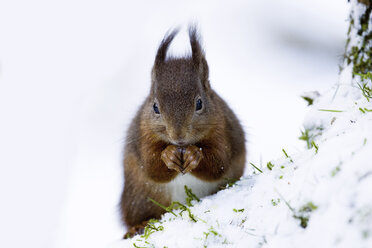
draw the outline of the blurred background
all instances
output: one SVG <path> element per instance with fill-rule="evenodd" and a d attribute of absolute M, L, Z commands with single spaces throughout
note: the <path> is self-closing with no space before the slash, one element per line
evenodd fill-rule
<path fill-rule="evenodd" d="M 282 155 L 282 147 L 290 154 L 303 149 L 305 144 L 298 140 L 307 104 L 299 97 L 303 92 L 316 90 L 322 93 L 338 81 L 338 66 L 342 59 L 347 27 L 348 8 L 346 0 L 311 0 L 293 1 L 289 0 L 201 1 L 176 1 L 166 0 L 154 1 L 86 0 L 44 1 L 0 0 L 0 200 L 0 247 L 57 247 L 106 247 L 118 241 L 125 232 L 119 221 L 117 206 L 123 182 L 122 153 L 126 129 L 139 106 L 149 91 L 151 68 L 158 44 L 167 30 L 178 25 L 184 28 L 171 47 L 171 53 L 181 56 L 190 50 L 185 29 L 191 21 L 199 24 L 210 69 L 211 85 L 230 105 L 243 123 L 248 139 L 248 161 L 259 165 Z M 246 174 L 253 173 L 248 165 Z"/>

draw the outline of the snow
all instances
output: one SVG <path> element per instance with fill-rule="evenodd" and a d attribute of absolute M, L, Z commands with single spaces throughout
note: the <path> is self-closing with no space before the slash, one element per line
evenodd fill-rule
<path fill-rule="evenodd" d="M 125 231 L 119 222 L 117 206 L 123 181 L 121 163 L 125 130 L 139 105 L 148 92 L 150 72 L 157 46 L 167 29 L 181 24 L 184 28 L 191 21 L 197 21 L 201 29 L 210 69 L 212 87 L 221 94 L 238 115 L 248 136 L 248 160 L 259 166 L 276 157 L 283 156 L 281 150 L 283 146 L 294 159 L 304 144 L 298 139 L 307 104 L 300 97 L 304 91 L 324 91 L 337 82 L 338 63 L 343 52 L 348 13 L 346 1 L 330 0 L 326 2 L 319 0 L 292 1 L 288 0 L 212 1 L 121 1 L 117 0 L 103 1 L 72 0 L 62 1 L 5 1 L 0 1 L 0 192 L 2 199 L 0 215 L 1 247 L 104 247 L 111 243 L 120 247 L 127 246 L 119 240 Z M 239 190 L 245 185 L 257 187 L 266 181 L 255 176 L 244 180 L 232 188 L 243 198 L 227 204 L 232 208 L 238 208 L 246 200 L 255 207 L 254 202 L 244 196 L 249 193 Z M 238 231 L 232 226 L 223 230 L 207 216 L 204 230 L 209 230 L 210 224 L 232 241 L 236 231 L 243 240 L 254 239 L 255 230 Z M 171 50 L 176 54 L 183 54 L 188 46 L 185 32 L 181 32 Z M 235 227 L 239 225 L 239 218 L 248 212 L 234 212 Z M 325 127 L 331 113 L 314 111 L 323 117 Z M 207 243 L 222 239 L 209 234 Z M 209 203 L 212 210 L 225 211 L 213 203 Z M 255 171 L 247 164 L 246 176 Z M 287 199 L 296 207 L 293 195 Z M 194 233 L 199 237 L 204 237 L 197 228 Z M 270 201 L 270 191 L 262 198 Z M 253 232 L 252 238 L 245 236 L 246 231 Z M 179 221 L 188 226 L 195 226 L 187 222 Z M 270 216 L 273 220 L 284 217 Z M 263 239 L 255 236 L 257 243 Z M 174 242 L 184 242 L 173 237 Z M 208 197 L 201 204 L 208 204 Z M 270 174 L 276 173 L 277 165 Z M 281 203 L 275 208 L 284 208 Z"/>

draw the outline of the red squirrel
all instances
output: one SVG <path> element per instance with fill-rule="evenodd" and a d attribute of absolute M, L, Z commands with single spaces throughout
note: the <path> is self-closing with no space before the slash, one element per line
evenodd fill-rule
<path fill-rule="evenodd" d="M 152 199 L 168 207 L 173 201 L 185 202 L 186 195 L 184 191 L 184 186 L 189 187 L 196 196 L 203 197 L 217 192 L 221 186 L 225 185 L 227 178 L 239 179 L 242 175 L 244 170 L 246 154 L 245 141 L 245 134 L 239 121 L 233 112 L 221 97 L 211 88 L 209 80 L 209 68 L 199 40 L 199 35 L 196 27 L 189 27 L 189 36 L 192 52 L 191 56 L 180 58 L 167 58 L 167 50 L 179 30 L 174 30 L 165 35 L 158 49 L 152 70 L 150 93 L 138 111 L 128 130 L 124 154 L 124 188 L 121 198 L 120 207 L 122 220 L 128 229 L 127 238 L 141 232 L 149 219 L 154 218 L 158 219 L 165 211 L 148 199 Z"/>

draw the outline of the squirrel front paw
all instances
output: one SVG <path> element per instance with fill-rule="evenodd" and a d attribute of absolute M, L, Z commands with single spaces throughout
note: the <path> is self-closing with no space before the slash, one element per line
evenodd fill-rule
<path fill-rule="evenodd" d="M 188 146 L 185 151 L 183 155 L 184 164 L 183 165 L 183 173 L 187 173 L 190 172 L 196 168 L 199 164 L 203 156 L 201 149 L 201 148 L 198 147 L 194 145 L 192 146 Z"/>
<path fill-rule="evenodd" d="M 177 172 L 183 173 L 182 152 L 179 148 L 173 145 L 168 145 L 161 153 L 161 159 L 169 169 L 179 171 Z"/>

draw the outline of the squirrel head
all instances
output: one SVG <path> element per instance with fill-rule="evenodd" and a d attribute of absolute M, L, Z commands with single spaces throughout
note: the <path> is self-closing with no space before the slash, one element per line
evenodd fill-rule
<path fill-rule="evenodd" d="M 167 58 L 167 51 L 170 44 L 179 31 L 177 29 L 165 35 L 158 49 L 152 71 L 152 82 L 150 95 L 145 103 L 144 110 L 148 127 L 157 134 L 157 137 L 164 141 L 175 145 L 182 146 L 193 144 L 203 139 L 211 130 L 216 121 L 212 121 L 216 118 L 216 107 L 213 101 L 213 92 L 210 86 L 208 77 L 209 71 L 204 52 L 201 47 L 196 26 L 189 27 L 189 35 L 192 53 L 191 56 L 180 58 Z"/>

